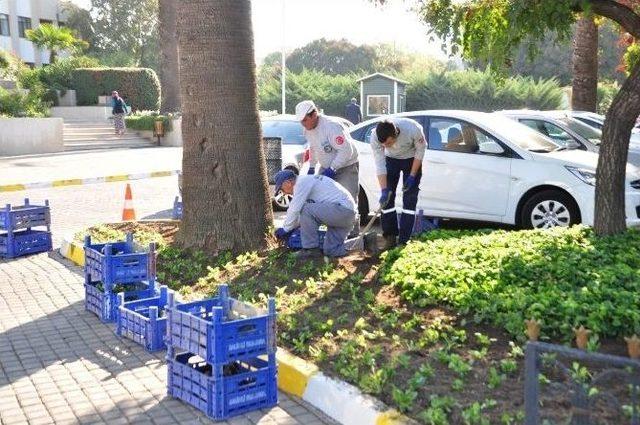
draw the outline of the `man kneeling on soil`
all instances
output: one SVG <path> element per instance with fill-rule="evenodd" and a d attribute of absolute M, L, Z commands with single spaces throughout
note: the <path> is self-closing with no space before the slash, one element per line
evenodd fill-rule
<path fill-rule="evenodd" d="M 323 249 L 324 255 L 332 257 L 340 257 L 346 255 L 344 244 L 345 239 L 352 227 L 356 213 L 356 205 L 354 199 L 347 190 L 333 179 L 320 175 L 308 175 L 298 176 L 290 170 L 282 170 L 275 175 L 276 194 L 279 190 L 292 196 L 283 227 L 276 229 L 275 236 L 280 239 L 286 239 L 291 231 L 300 226 L 302 249 L 296 254 L 300 257 L 309 257 L 321 254 L 319 249 L 318 227 L 323 224 L 327 226 Z"/>

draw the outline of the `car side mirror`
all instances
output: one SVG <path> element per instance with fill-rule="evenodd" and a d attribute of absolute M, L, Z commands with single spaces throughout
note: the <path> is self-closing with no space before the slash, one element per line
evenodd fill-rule
<path fill-rule="evenodd" d="M 489 142 L 480 143 L 479 150 L 481 153 L 497 155 L 503 154 L 506 151 L 499 144 L 493 141 L 487 141 Z"/>

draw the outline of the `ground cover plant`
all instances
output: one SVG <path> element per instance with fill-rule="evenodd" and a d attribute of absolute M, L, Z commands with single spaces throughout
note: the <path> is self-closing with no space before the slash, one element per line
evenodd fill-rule
<path fill-rule="evenodd" d="M 621 277 L 623 290 L 633 288 L 637 268 L 632 258 L 640 241 L 640 234 L 631 231 L 622 237 L 594 239 L 589 229 L 575 228 L 548 232 L 460 231 L 439 231 L 430 233 L 402 248 L 390 252 L 381 259 L 356 255 L 333 262 L 299 262 L 292 253 L 276 246 L 262 253 L 223 254 L 213 259 L 197 252 L 185 252 L 172 245 L 161 248 L 158 255 L 158 277 L 190 300 L 215 295 L 219 284 L 228 282 L 233 297 L 264 306 L 268 296 L 276 296 L 278 305 L 278 345 L 318 365 L 326 373 L 351 383 L 421 423 L 428 424 L 518 424 L 523 422 L 523 322 L 495 321 L 486 313 L 459 303 L 477 296 L 479 306 L 487 306 L 480 295 L 484 290 L 497 297 L 497 289 L 513 288 L 513 294 L 525 294 L 539 282 L 550 282 L 538 294 L 544 298 L 553 280 L 573 280 L 572 275 L 599 276 L 598 287 L 603 291 Z M 622 320 L 618 326 L 608 320 L 609 311 L 603 311 L 583 324 L 594 328 L 590 349 L 625 355 L 623 338 L 608 338 L 626 330 L 629 322 Z M 568 335 L 549 326 L 559 315 L 542 315 L 543 337 L 554 342 L 568 342 L 573 332 L 571 328 L 564 328 Z M 567 411 L 567 403 L 555 399 L 545 400 L 542 408 L 554 412 Z M 500 276 L 499 285 L 476 288 L 475 284 L 496 274 Z M 576 376 L 592 376 L 596 370 L 578 365 L 575 369 Z M 543 301 L 543 306 L 524 310 L 523 318 L 550 306 Z M 499 308 L 521 309 L 523 304 L 506 302 Z M 544 388 L 555 375 L 541 376 Z M 637 305 L 625 307 L 632 316 L 639 310 Z M 421 263 L 428 263 L 433 275 L 423 269 Z M 615 305 L 605 303 L 603 308 L 615 310 Z M 425 296 L 434 286 L 442 289 Z M 529 286 L 517 282 L 530 279 Z"/>

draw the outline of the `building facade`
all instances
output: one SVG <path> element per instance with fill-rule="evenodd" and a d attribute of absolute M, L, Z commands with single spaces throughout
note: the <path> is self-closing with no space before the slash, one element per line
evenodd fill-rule
<path fill-rule="evenodd" d="M 60 16 L 61 16 L 60 4 L 59 0 L 0 0 L 0 49 L 8 51 L 19 57 L 27 64 L 31 66 L 40 66 L 49 63 L 49 51 L 44 49 L 37 49 L 26 37 L 25 30 L 37 28 L 39 25 L 47 23 L 61 26 Z"/>

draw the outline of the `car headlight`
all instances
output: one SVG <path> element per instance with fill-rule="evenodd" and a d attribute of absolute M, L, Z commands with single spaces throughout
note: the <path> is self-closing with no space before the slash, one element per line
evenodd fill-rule
<path fill-rule="evenodd" d="M 568 166 L 564 167 L 569 171 L 576 177 L 583 182 L 589 185 L 594 186 L 596 185 L 596 173 L 588 169 L 576 167 Z"/>

